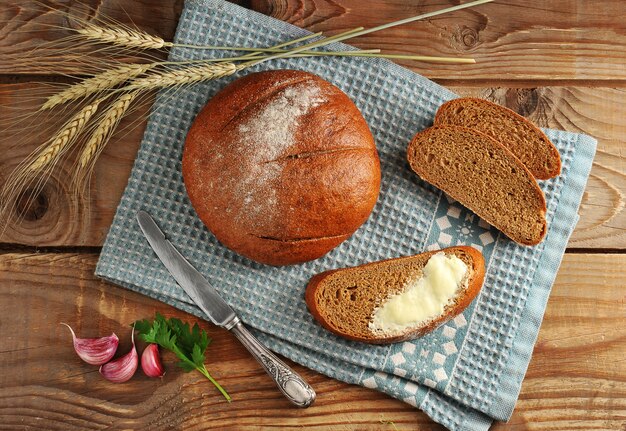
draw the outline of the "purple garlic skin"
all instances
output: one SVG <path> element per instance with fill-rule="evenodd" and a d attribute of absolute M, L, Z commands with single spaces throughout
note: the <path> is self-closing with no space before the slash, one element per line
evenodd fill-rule
<path fill-rule="evenodd" d="M 139 363 L 138 355 L 134 341 L 134 331 L 133 329 L 131 338 L 132 342 L 132 348 L 127 354 L 115 360 L 109 362 L 101 366 L 99 371 L 104 378 L 115 383 L 122 383 L 128 381 L 135 373 L 138 367 L 138 361 Z"/>
<path fill-rule="evenodd" d="M 107 337 L 95 338 L 77 338 L 73 330 L 69 325 L 62 323 L 64 325 L 68 327 L 72 334 L 74 348 L 78 356 L 85 362 L 92 365 L 102 365 L 109 361 L 114 355 L 119 344 L 119 339 L 115 333 Z"/>
<path fill-rule="evenodd" d="M 165 371 L 160 358 L 158 346 L 157 344 L 149 344 L 144 350 L 141 357 L 141 366 L 143 371 L 146 376 L 151 377 L 164 377 Z"/>

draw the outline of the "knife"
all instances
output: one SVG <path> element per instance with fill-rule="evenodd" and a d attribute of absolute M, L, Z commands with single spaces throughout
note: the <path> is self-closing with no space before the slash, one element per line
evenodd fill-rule
<path fill-rule="evenodd" d="M 262 366 L 275 382 L 280 390 L 290 402 L 299 407 L 305 408 L 311 405 L 315 399 L 317 393 L 297 373 L 279 359 L 253 336 L 245 327 L 233 310 L 203 276 L 185 259 L 165 236 L 150 215 L 144 211 L 139 211 L 136 216 L 145 237 L 156 254 L 172 276 L 194 302 L 209 318 L 213 324 L 231 331 L 244 346 Z"/>

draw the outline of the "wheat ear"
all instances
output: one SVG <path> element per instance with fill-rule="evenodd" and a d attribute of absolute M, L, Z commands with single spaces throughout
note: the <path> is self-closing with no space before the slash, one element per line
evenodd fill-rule
<path fill-rule="evenodd" d="M 130 91 L 141 89 L 151 89 L 189 84 L 207 80 L 217 79 L 222 77 L 231 75 L 238 71 L 241 67 L 229 62 L 223 62 L 182 68 L 155 73 L 150 74 L 144 77 L 137 78 L 130 82 L 124 89 Z"/>
<path fill-rule="evenodd" d="M 96 111 L 101 99 L 86 106 L 67 122 L 54 138 L 50 142 L 29 166 L 30 171 L 37 171 L 49 164 L 53 160 L 70 144 L 71 144 L 84 128 L 89 120 Z"/>
<path fill-rule="evenodd" d="M 104 112 L 96 128 L 85 145 L 84 149 L 79 158 L 79 167 L 83 170 L 92 160 L 96 156 L 101 152 L 115 128 L 128 109 L 130 105 L 140 92 L 140 89 L 129 93 L 123 94 Z"/>
<path fill-rule="evenodd" d="M 50 109 L 58 105 L 108 89 L 112 88 L 126 81 L 138 76 L 154 67 L 154 63 L 150 64 L 131 64 L 123 65 L 111 70 L 106 71 L 73 85 L 62 91 L 49 97 L 39 110 L 45 110 Z"/>
<path fill-rule="evenodd" d="M 129 28 L 119 26 L 103 27 L 89 23 L 84 23 L 81 28 L 75 30 L 76 32 L 89 39 L 120 46 L 144 49 L 159 49 L 173 46 L 173 42 L 167 42 L 160 37 L 151 35 L 147 33 Z"/>

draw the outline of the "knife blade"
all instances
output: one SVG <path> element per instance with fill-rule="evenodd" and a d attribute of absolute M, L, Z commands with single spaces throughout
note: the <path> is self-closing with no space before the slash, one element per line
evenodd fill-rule
<path fill-rule="evenodd" d="M 237 323 L 238 319 L 233 309 L 228 305 L 214 288 L 209 283 L 182 255 L 165 236 L 149 214 L 144 211 L 138 211 L 137 219 L 142 230 L 151 247 L 172 276 L 192 300 L 209 318 L 215 325 L 229 329 Z"/>
<path fill-rule="evenodd" d="M 198 307 L 208 316 L 212 323 L 231 331 L 261 365 L 273 379 L 280 390 L 292 404 L 304 408 L 310 406 L 316 398 L 316 392 L 296 372 L 279 359 L 247 330 L 234 311 L 210 284 L 203 275 L 192 266 L 167 238 L 149 214 L 144 211 L 138 211 L 137 218 L 139 225 L 150 246 L 173 277 Z"/>

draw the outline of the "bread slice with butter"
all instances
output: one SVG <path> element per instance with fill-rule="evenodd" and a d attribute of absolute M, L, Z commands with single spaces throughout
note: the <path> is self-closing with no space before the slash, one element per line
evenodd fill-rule
<path fill-rule="evenodd" d="M 306 289 L 305 300 L 312 315 L 323 327 L 344 338 L 375 344 L 384 344 L 408 340 L 424 335 L 462 312 L 478 294 L 483 283 L 485 269 L 483 256 L 478 250 L 467 246 L 458 246 L 411 256 L 375 262 L 355 267 L 333 270 L 318 274 L 311 279 Z"/>

